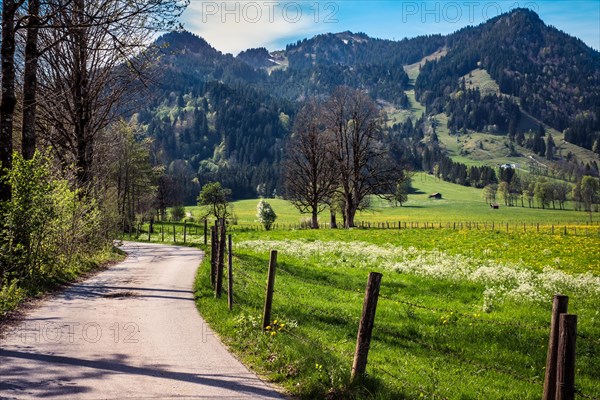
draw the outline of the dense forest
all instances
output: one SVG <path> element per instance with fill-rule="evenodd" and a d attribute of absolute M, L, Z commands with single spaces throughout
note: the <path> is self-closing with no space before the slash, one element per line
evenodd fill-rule
<path fill-rule="evenodd" d="M 216 180 L 236 189 L 236 197 L 251 197 L 256 195 L 256 188 L 261 184 L 270 195 L 276 189 L 278 180 L 277 168 L 282 158 L 283 143 L 288 132 L 289 120 L 294 108 L 290 105 L 267 96 L 262 96 L 249 87 L 235 89 L 217 82 L 198 85 L 189 92 L 157 92 L 155 99 L 139 112 L 138 122 L 147 126 L 147 135 L 154 140 L 156 161 L 167 166 L 167 173 L 176 177 L 183 182 L 190 182 L 200 175 L 206 180 Z M 187 185 L 183 190 L 176 190 L 172 199 L 177 202 L 190 203 L 197 197 L 198 185 Z"/>

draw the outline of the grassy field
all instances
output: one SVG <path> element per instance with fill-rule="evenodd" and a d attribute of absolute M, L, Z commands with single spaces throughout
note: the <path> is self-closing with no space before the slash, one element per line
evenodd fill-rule
<path fill-rule="evenodd" d="M 460 78 L 460 80 L 465 79 L 465 85 L 467 89 L 479 89 L 482 95 L 493 94 L 501 94 L 499 86 L 493 78 L 489 74 L 485 69 L 479 69 L 479 68 L 472 71 L 464 76 Z"/>
<path fill-rule="evenodd" d="M 495 232 L 412 229 L 399 231 L 390 230 L 234 232 L 234 311 L 228 312 L 225 300 L 215 299 L 210 286 L 207 261 L 199 271 L 196 284 L 198 309 L 226 344 L 254 369 L 296 396 L 303 398 L 453 399 L 537 399 L 541 397 L 552 294 L 559 291 L 570 296 L 570 312 L 578 314 L 577 388 L 583 393 L 595 397 L 600 393 L 600 316 L 597 305 L 600 300 L 600 267 L 597 252 L 599 237 L 567 237 L 533 233 L 525 235 Z M 365 381 L 350 385 L 349 376 L 366 279 L 369 271 L 378 271 L 384 274 Z M 266 332 L 261 329 L 261 316 L 269 252 L 272 248 L 279 251 L 272 325 Z"/>
<path fill-rule="evenodd" d="M 501 204 L 500 209 L 493 209 L 484 201 L 481 189 L 466 187 L 442 181 L 430 175 L 419 173 L 414 176 L 413 183 L 416 193 L 409 195 L 409 200 L 402 207 L 391 204 L 378 198 L 373 198 L 370 209 L 360 212 L 356 218 L 358 222 L 385 223 L 408 223 L 413 222 L 442 224 L 466 222 L 523 224 L 540 223 L 545 225 L 570 223 L 583 226 L 590 222 L 590 215 L 584 212 L 534 209 L 526 207 L 506 207 Z M 299 224 L 310 217 L 306 214 L 301 214 L 287 201 L 280 199 L 266 199 L 272 206 L 278 217 L 276 222 L 279 226 Z M 256 209 L 258 199 L 237 201 L 233 203 L 238 227 L 258 226 L 256 219 Z M 196 217 L 201 215 L 199 207 L 187 207 L 186 211 Z M 327 224 L 329 220 L 329 211 L 320 214 L 320 222 Z M 443 198 L 439 200 L 429 199 L 429 195 L 436 192 L 442 193 Z M 600 216 L 596 213 L 591 216 L 592 222 L 597 223 Z"/>

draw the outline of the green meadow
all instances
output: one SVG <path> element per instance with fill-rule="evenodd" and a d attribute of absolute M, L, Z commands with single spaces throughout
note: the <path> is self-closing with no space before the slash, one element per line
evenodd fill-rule
<path fill-rule="evenodd" d="M 590 222 L 590 214 L 571 210 L 562 210 L 529 208 L 525 200 L 525 207 L 505 207 L 499 198 L 500 209 L 493 209 L 484 201 L 483 190 L 449 183 L 423 173 L 417 173 L 413 179 L 414 194 L 409 195 L 407 203 L 397 206 L 373 196 L 369 209 L 359 212 L 357 218 L 357 222 L 386 223 L 417 223 L 442 224 L 466 222 L 523 224 L 540 223 L 545 225 L 570 223 L 571 224 L 585 225 Z M 278 216 L 276 223 L 280 226 L 297 225 L 309 218 L 309 214 L 301 214 L 287 201 L 280 199 L 267 199 Z M 256 209 L 259 199 L 235 201 L 233 205 L 238 227 L 258 226 L 256 219 Z M 200 216 L 202 211 L 197 207 L 187 207 L 186 211 L 196 218 Z M 329 210 L 320 214 L 320 223 L 329 224 Z M 442 200 L 428 199 L 429 195 L 438 192 L 442 194 Z M 591 223 L 598 224 L 598 213 L 591 215 Z M 341 224 L 341 214 L 336 218 Z M 573 208 L 572 204 L 567 203 L 567 208 Z"/>
<path fill-rule="evenodd" d="M 600 267 L 597 253 L 598 237 L 542 233 L 515 234 L 499 231 L 454 230 L 443 228 L 395 230 L 384 229 L 247 231 L 233 233 L 233 310 L 229 312 L 225 298 L 216 300 L 211 286 L 208 258 L 203 262 L 197 276 L 196 291 L 198 309 L 227 345 L 248 365 L 267 379 L 280 385 L 288 392 L 300 398 L 447 399 L 540 399 L 542 391 L 552 297 L 557 291 L 570 297 L 570 312 L 579 315 L 576 384 L 581 393 L 596 397 L 600 390 L 600 311 Z M 370 271 L 381 272 L 383 276 L 366 376 L 360 383 L 350 384 L 349 379 L 367 277 Z M 264 332 L 261 322 L 270 249 L 279 251 L 271 325 Z"/>

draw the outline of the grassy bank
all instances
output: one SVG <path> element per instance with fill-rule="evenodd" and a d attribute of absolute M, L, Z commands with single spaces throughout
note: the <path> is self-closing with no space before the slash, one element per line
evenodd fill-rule
<path fill-rule="evenodd" d="M 83 257 L 79 256 L 73 258 L 69 264 L 55 269 L 37 277 L 27 282 L 14 281 L 10 286 L 5 286 L 0 293 L 0 322 L 27 300 L 35 298 L 57 289 L 64 285 L 74 281 L 86 274 L 102 268 L 124 259 L 125 255 L 122 251 L 112 246 L 108 246 L 93 256 L 87 256 Z"/>

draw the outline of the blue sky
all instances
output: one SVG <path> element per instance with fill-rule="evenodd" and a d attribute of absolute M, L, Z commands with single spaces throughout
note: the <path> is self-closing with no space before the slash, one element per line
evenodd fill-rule
<path fill-rule="evenodd" d="M 349 0 L 340 1 L 242 0 L 191 0 L 191 3 L 181 19 L 186 29 L 203 37 L 218 50 L 235 54 L 250 47 L 265 47 L 270 50 L 284 49 L 285 45 L 320 33 L 348 31 L 363 32 L 373 37 L 399 40 L 403 38 L 435 33 L 448 34 L 468 25 L 476 25 L 488 19 L 517 7 L 529 8 L 537 12 L 546 23 L 582 40 L 595 49 L 600 49 L 600 0 L 542 0 L 532 1 L 502 0 L 490 1 L 484 0 L 432 1 L 376 0 L 367 1 Z"/>

